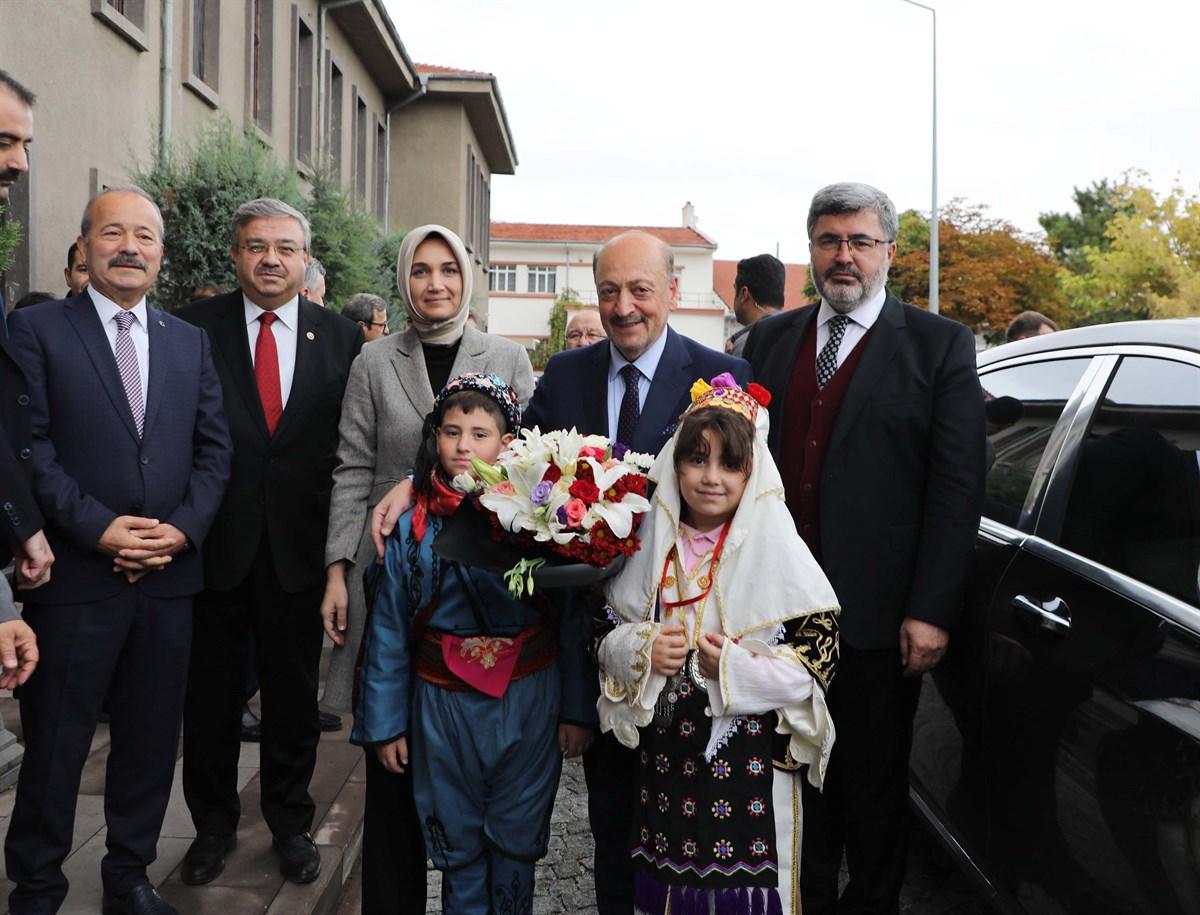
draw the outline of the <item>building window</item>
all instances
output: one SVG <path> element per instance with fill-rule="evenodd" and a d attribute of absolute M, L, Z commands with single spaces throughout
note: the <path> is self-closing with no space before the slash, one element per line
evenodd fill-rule
<path fill-rule="evenodd" d="M 218 72 L 220 29 L 220 0 L 192 0 L 192 16 L 190 25 L 191 57 L 191 76 L 214 90 L 218 88 Z"/>
<path fill-rule="evenodd" d="M 556 293 L 556 268 L 551 266 L 529 266 L 528 271 L 528 293 L 552 294 Z"/>
<path fill-rule="evenodd" d="M 114 30 L 129 43 L 140 51 L 149 51 L 149 43 L 145 32 L 146 24 L 146 0 L 91 0 L 91 10 L 93 15 Z"/>
<path fill-rule="evenodd" d="M 296 157 L 306 163 L 312 162 L 315 42 L 313 32 L 304 20 L 297 15 L 296 29 L 295 62 L 296 71 L 293 82 L 295 94 L 296 114 Z"/>
<path fill-rule="evenodd" d="M 385 124 L 376 121 L 375 154 L 375 210 L 378 218 L 382 220 L 386 217 L 387 173 L 387 140 Z"/>
<path fill-rule="evenodd" d="M 342 71 L 330 59 L 327 89 L 328 94 L 326 106 L 328 120 L 327 137 L 329 166 L 335 178 L 340 182 L 342 176 L 343 144 L 343 106 L 344 88 Z"/>
<path fill-rule="evenodd" d="M 250 110 L 253 121 L 266 132 L 270 132 L 272 120 L 272 104 L 273 0 L 250 0 L 249 11 L 250 18 L 249 27 L 250 36 L 249 47 L 249 72 Z"/>
<path fill-rule="evenodd" d="M 358 201 L 365 203 L 367 191 L 367 107 L 365 101 L 355 92 L 354 150 L 355 190 Z"/>
<path fill-rule="evenodd" d="M 475 157 L 472 149 L 468 145 L 467 154 L 467 190 L 466 213 L 464 239 L 467 250 L 471 252 L 477 252 L 477 240 L 475 236 L 477 223 L 476 218 L 476 199 L 477 183 L 475 179 L 477 168 Z"/>
<path fill-rule="evenodd" d="M 490 190 L 482 168 L 474 153 L 472 148 L 468 146 L 467 173 L 467 189 L 465 239 L 467 250 L 473 252 L 480 263 L 487 263 L 489 258 L 488 243 L 490 232 Z"/>
<path fill-rule="evenodd" d="M 515 265 L 493 265 L 490 270 L 489 283 L 489 291 L 502 292 L 515 292 L 517 269 Z"/>

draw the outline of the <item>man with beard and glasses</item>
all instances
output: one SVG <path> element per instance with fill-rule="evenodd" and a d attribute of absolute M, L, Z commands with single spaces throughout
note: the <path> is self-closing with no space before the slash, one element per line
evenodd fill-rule
<path fill-rule="evenodd" d="M 37 635 L 42 659 L 19 695 L 26 747 L 5 847 L 8 878 L 16 884 L 8 901 L 14 914 L 57 912 L 68 891 L 62 864 L 70 851 L 78 788 L 104 698 L 110 699 L 111 743 L 105 778 L 106 854 L 100 864 L 104 898 L 83 907 L 110 915 L 172 915 L 176 910 L 158 896 L 145 872 L 154 859 L 174 773 L 192 629 L 193 597 L 204 584 L 200 549 L 226 489 L 232 454 L 219 383 L 206 334 L 146 303 L 162 259 L 163 219 L 154 201 L 139 188 L 104 190 L 85 209 L 78 242 L 91 269 L 90 283 L 81 294 L 16 312 L 10 317 L 13 351 L 28 380 L 33 438 L 34 489 L 56 559 L 53 579 L 25 597 L 25 617 Z"/>
<path fill-rule="evenodd" d="M 921 676 L 942 658 L 961 610 L 962 591 L 982 506 L 985 445 L 983 399 L 975 367 L 974 337 L 967 327 L 901 302 L 884 289 L 899 224 L 893 202 L 883 192 L 862 183 L 825 186 L 814 196 L 808 216 L 812 276 L 822 302 L 756 322 L 744 350 L 758 381 L 777 395 L 771 403 L 770 446 L 784 480 L 786 500 L 798 530 L 827 573 L 841 602 L 841 659 L 827 699 L 837 735 L 822 794 L 805 786 L 801 888 L 804 913 L 896 912 L 906 857 L 908 761 Z M 849 864 L 849 882 L 839 901 L 838 878 L 843 851 Z"/>
<path fill-rule="evenodd" d="M 181 309 L 178 316 L 204 329 L 211 340 L 235 452 L 229 487 L 205 546 L 205 590 L 199 595 L 184 718 L 183 791 L 198 834 L 181 863 L 181 880 L 190 885 L 208 884 L 222 872 L 225 856 L 235 848 L 240 809 L 237 777 L 249 644 L 252 637 L 262 700 L 260 802 L 285 879 L 308 884 L 320 874 L 320 856 L 310 833 L 316 806 L 307 789 L 315 766 L 319 729 L 317 696 L 322 624 L 319 608 L 325 585 L 324 550 L 343 393 L 351 365 L 364 341 L 358 325 L 302 296 L 311 243 L 311 229 L 305 216 L 281 200 L 263 198 L 240 205 L 233 217 L 230 253 L 240 288 Z"/>

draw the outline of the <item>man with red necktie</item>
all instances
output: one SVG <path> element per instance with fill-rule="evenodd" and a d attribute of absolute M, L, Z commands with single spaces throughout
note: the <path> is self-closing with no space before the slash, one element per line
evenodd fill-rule
<path fill-rule="evenodd" d="M 197 599 L 194 638 L 184 723 L 184 793 L 198 833 L 180 870 L 183 881 L 196 886 L 217 878 L 236 842 L 239 807 L 237 775 L 248 641 L 253 636 L 262 699 L 261 804 L 285 878 L 299 884 L 318 877 L 321 859 L 310 834 L 315 806 L 308 792 L 319 736 L 317 694 L 322 631 L 318 609 L 324 586 L 324 545 L 342 396 L 350 367 L 363 342 L 358 325 L 301 297 L 311 238 L 306 217 L 284 202 L 265 197 L 242 205 L 233 216 L 231 250 L 240 289 L 182 309 L 178 315 L 209 332 L 234 444 L 233 472 L 225 498 L 205 548 L 205 590 Z"/>

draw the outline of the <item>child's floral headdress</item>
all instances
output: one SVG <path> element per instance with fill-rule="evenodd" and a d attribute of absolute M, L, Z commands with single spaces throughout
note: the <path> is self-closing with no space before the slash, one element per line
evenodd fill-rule
<path fill-rule="evenodd" d="M 519 430 L 521 422 L 521 410 L 518 398 L 512 387 L 496 374 L 488 372 L 467 372 L 452 378 L 442 389 L 435 399 L 434 414 L 449 396 L 467 390 L 472 390 L 483 394 L 496 401 L 505 417 L 508 427 L 507 431 L 515 434 Z"/>
<path fill-rule="evenodd" d="M 710 382 L 698 378 L 690 388 L 691 404 L 686 412 L 690 412 L 707 407 L 719 407 L 734 410 L 747 418 L 753 425 L 757 424 L 758 408 L 770 406 L 771 396 L 770 391 L 755 383 L 750 383 L 745 389 L 741 388 L 731 374 L 727 372 L 712 378 Z"/>

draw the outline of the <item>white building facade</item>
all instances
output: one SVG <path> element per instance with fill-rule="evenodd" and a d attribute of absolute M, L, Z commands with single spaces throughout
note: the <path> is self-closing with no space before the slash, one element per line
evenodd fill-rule
<path fill-rule="evenodd" d="M 532 346 L 548 335 L 550 311 L 557 297 L 569 290 L 582 305 L 595 307 L 598 300 L 592 269 L 592 257 L 603 244 L 620 233 L 636 229 L 657 236 L 672 247 L 679 286 L 678 305 L 668 321 L 676 331 L 720 351 L 724 344 L 726 307 L 713 288 L 713 257 L 718 244 L 697 228 L 691 204 L 684 207 L 684 223 L 681 227 L 568 225 L 564 224 L 492 223 L 490 243 L 491 265 L 488 300 L 488 331 Z"/>

